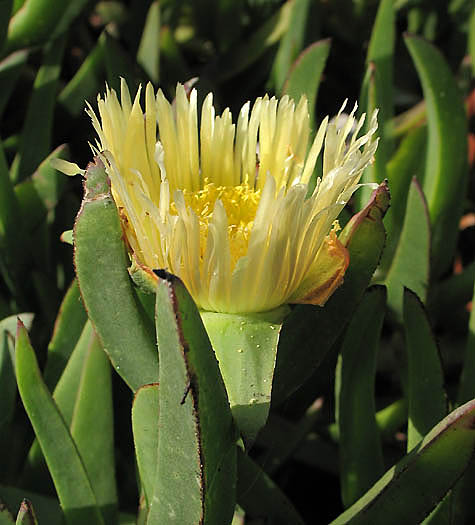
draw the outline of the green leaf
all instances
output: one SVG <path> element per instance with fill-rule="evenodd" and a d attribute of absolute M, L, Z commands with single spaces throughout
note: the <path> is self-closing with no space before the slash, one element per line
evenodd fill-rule
<path fill-rule="evenodd" d="M 218 62 L 212 74 L 220 82 L 227 80 L 244 70 L 260 58 L 264 53 L 267 50 L 278 42 L 288 29 L 291 18 L 293 4 L 296 0 L 287 0 L 280 9 L 249 37 L 239 43 L 239 45 L 234 45 L 229 52 L 224 54 Z"/>
<path fill-rule="evenodd" d="M 15 522 L 13 516 L 7 507 L 0 501 L 0 525 L 13 525 Z"/>
<path fill-rule="evenodd" d="M 303 520 L 285 495 L 279 488 L 256 463 L 238 448 L 238 473 L 237 498 L 239 504 L 246 511 L 246 515 L 257 518 L 261 517 L 266 519 L 275 525 L 304 525 Z"/>
<path fill-rule="evenodd" d="M 82 63 L 78 70 L 61 91 L 58 97 L 58 101 L 65 109 L 69 114 L 75 117 L 79 116 L 84 112 L 86 99 L 93 99 L 103 86 L 105 75 L 105 69 L 104 46 L 98 43 L 89 53 Z"/>
<path fill-rule="evenodd" d="M 33 349 L 30 344 L 27 333 L 22 323 L 19 321 L 16 344 L 16 367 L 18 387 L 24 405 L 44 454 L 68 524 L 104 524 L 89 480 L 83 463 L 66 425 L 42 379 Z"/>
<path fill-rule="evenodd" d="M 3 48 L 4 42 L 7 34 L 8 26 L 10 20 L 10 16 L 12 12 L 13 0 L 2 0 L 0 3 L 0 50 Z"/>
<path fill-rule="evenodd" d="M 66 187 L 67 181 L 66 177 L 53 168 L 50 162 L 54 159 L 65 159 L 69 157 L 69 148 L 63 144 L 50 153 L 39 165 L 33 174 L 15 186 L 15 191 L 24 220 L 27 231 L 30 235 L 32 246 L 31 250 L 39 267 L 49 267 L 49 240 L 50 234 L 47 230 L 44 238 L 38 239 L 38 233 L 45 222 L 50 224 L 54 221 L 55 209 Z"/>
<path fill-rule="evenodd" d="M 404 289 L 404 324 L 408 361 L 408 381 L 407 385 L 408 407 L 408 429 L 407 450 L 411 451 L 428 431 L 447 414 L 447 399 L 445 391 L 443 370 L 438 348 L 433 336 L 431 327 L 424 309 L 417 296 L 409 290 Z"/>
<path fill-rule="evenodd" d="M 39 525 L 37 520 L 35 511 L 34 511 L 32 503 L 28 499 L 23 499 L 16 519 L 16 525 Z"/>
<path fill-rule="evenodd" d="M 53 41 L 45 47 L 42 65 L 38 71 L 33 87 L 32 93 L 30 97 L 26 116 L 24 121 L 19 150 L 18 154 L 12 167 L 12 177 L 15 182 L 19 182 L 32 174 L 51 149 L 51 140 L 54 111 L 57 94 L 57 88 L 66 41 L 66 37 L 61 37 L 57 40 Z"/>
<path fill-rule="evenodd" d="M 137 464 L 140 476 L 141 486 L 148 504 L 150 504 L 153 492 L 156 475 L 158 441 L 159 389 L 158 383 L 151 385 L 145 385 L 136 391 L 132 408 L 132 423 Z"/>
<path fill-rule="evenodd" d="M 79 338 L 56 385 L 53 395 L 55 402 L 68 426 L 72 423 L 79 390 L 80 390 L 83 379 L 84 370 L 87 362 L 87 357 L 91 351 L 90 346 L 95 343 L 96 337 L 91 321 L 87 321 L 84 326 Z"/>
<path fill-rule="evenodd" d="M 272 383 L 275 365 L 277 348 L 282 321 L 289 311 L 287 306 L 268 312 L 249 314 L 228 314 L 213 312 L 201 312 L 202 319 L 216 355 L 227 392 L 232 412 L 240 431 L 247 443 L 252 444 L 261 428 L 265 425 L 270 407 Z"/>
<path fill-rule="evenodd" d="M 79 338 L 87 320 L 87 315 L 81 301 L 77 280 L 73 280 L 64 297 L 55 323 L 52 337 L 48 347 L 48 353 L 46 366 L 44 372 L 44 380 L 50 389 L 54 388 L 66 365 Z"/>
<path fill-rule="evenodd" d="M 6 45 L 7 52 L 48 42 L 64 33 L 74 19 L 86 4 L 86 0 L 70 0 L 68 3 L 61 0 L 25 0 L 22 6 L 15 13 L 11 19 L 9 24 Z"/>
<path fill-rule="evenodd" d="M 236 474 L 236 434 L 224 386 L 212 348 L 197 309 L 183 284 L 175 277 L 162 271 L 159 275 L 156 298 L 156 320 L 157 340 L 160 363 L 159 427 L 157 475 L 148 521 L 150 525 L 156 523 L 203 523 L 207 525 L 230 522 L 234 513 Z"/>
<path fill-rule="evenodd" d="M 137 61 L 143 68 L 153 83 L 157 84 L 159 80 L 160 37 L 160 3 L 156 0 L 151 5 L 149 9 L 137 55 Z"/>
<path fill-rule="evenodd" d="M 429 306 L 431 317 L 437 320 L 446 318 L 448 312 L 455 312 L 464 308 L 466 304 L 472 298 L 475 279 L 475 261 L 463 268 L 461 273 L 450 275 L 444 280 L 434 284 L 430 291 L 429 302 Z"/>
<path fill-rule="evenodd" d="M 26 490 L 13 487 L 4 486 L 0 485 L 0 498 L 5 501 L 9 508 L 18 509 L 24 498 L 26 498 L 33 503 L 40 525 L 44 524 L 49 525 L 64 525 L 64 520 L 60 505 L 56 498 L 55 499 L 48 497 Z"/>
<path fill-rule="evenodd" d="M 97 158 L 95 164 L 90 163 L 86 172 L 85 196 L 74 227 L 75 265 L 80 289 L 89 317 L 93 323 L 105 350 L 109 356 L 116 370 L 133 391 L 145 384 L 156 382 L 158 377 L 158 362 L 153 332 L 147 317 L 136 296 L 127 269 L 128 262 L 122 237 L 122 231 L 116 207 L 110 192 L 107 175 L 101 161 Z"/>
<path fill-rule="evenodd" d="M 430 238 L 430 224 L 425 199 L 417 179 L 413 179 L 409 192 L 404 222 L 398 245 L 391 266 L 388 271 L 385 282 L 388 289 L 388 304 L 398 321 L 402 321 L 403 299 L 403 288 L 407 287 L 417 294 L 424 303 L 426 300 L 429 276 Z"/>
<path fill-rule="evenodd" d="M 28 256 L 27 241 L 22 216 L 17 197 L 10 178 L 9 171 L 2 144 L 0 142 L 0 270 L 5 283 L 15 299 L 21 303 L 29 303 L 25 298 L 26 292 L 24 283 Z"/>
<path fill-rule="evenodd" d="M 384 467 L 381 440 L 376 420 L 375 391 L 375 382 L 377 355 L 381 330 L 385 313 L 386 292 L 384 287 L 371 287 L 366 293 L 352 318 L 346 331 L 338 361 L 335 380 L 336 418 L 339 429 L 340 459 L 340 481 L 343 504 L 347 507 L 352 504 L 369 489 L 384 472 Z"/>
<path fill-rule="evenodd" d="M 305 29 L 307 22 L 310 4 L 310 0 L 295 0 L 292 9 L 291 18 L 287 30 L 281 39 L 274 61 L 271 74 L 272 81 L 276 92 L 282 94 L 282 88 L 287 77 L 288 77 L 292 64 L 302 50 L 304 43 Z"/>
<path fill-rule="evenodd" d="M 330 38 L 313 43 L 302 52 L 294 63 L 284 84 L 282 93 L 289 95 L 297 104 L 303 94 L 307 97 L 309 104 L 309 112 L 311 119 L 311 125 L 313 128 L 315 121 L 315 103 L 322 73 L 328 57 L 330 49 Z"/>
<path fill-rule="evenodd" d="M 394 114 L 393 85 L 393 79 L 395 36 L 395 17 L 394 0 L 382 0 L 379 4 L 378 10 L 372 31 L 366 59 L 367 71 L 363 83 L 360 101 L 361 106 L 367 114 L 367 124 L 374 110 L 378 108 L 378 119 L 380 140 L 373 164 L 366 169 L 362 178 L 362 182 L 374 182 L 381 183 L 386 177 L 386 164 L 393 149 L 393 145 L 386 128 Z M 362 208 L 369 197 L 369 188 L 363 188 L 355 195 L 358 203 L 358 208 Z"/>
<path fill-rule="evenodd" d="M 259 433 L 256 444 L 258 449 L 265 449 L 257 458 L 257 462 L 260 464 L 267 474 L 271 475 L 276 471 L 289 459 L 300 451 L 302 443 L 314 428 L 316 423 L 320 420 L 322 415 L 322 404 L 319 399 L 308 408 L 303 417 L 296 421 L 290 421 L 278 415 L 272 411 L 265 426 Z M 336 455 L 335 457 L 335 463 L 337 463 Z"/>
<path fill-rule="evenodd" d="M 386 185 L 381 185 L 373 194 L 366 208 L 352 218 L 340 235 L 340 239 L 348 248 L 350 255 L 350 262 L 343 285 L 336 291 L 323 308 L 318 306 L 300 305 L 295 307 L 285 321 L 281 331 L 272 393 L 273 403 L 278 404 L 282 402 L 312 375 L 344 329 L 369 282 L 377 266 L 385 241 L 385 235 L 382 219 L 389 205 L 389 192 Z"/>
<path fill-rule="evenodd" d="M 386 472 L 371 489 L 346 511 L 333 521 L 331 525 L 381 523 L 388 525 L 398 525 L 402 523 L 418 523 L 425 518 L 453 485 L 465 470 L 472 456 L 475 445 L 475 399 L 452 412 L 444 420 L 437 424 L 413 450 L 398 463 Z"/>
<path fill-rule="evenodd" d="M 471 399 L 475 398 L 475 384 L 473 379 L 475 376 L 475 309 L 473 306 L 475 303 L 475 282 L 474 284 L 472 302 L 472 307 L 469 322 L 469 327 L 465 351 L 465 355 L 462 372 L 460 380 L 457 402 L 460 404 L 464 403 Z"/>
<path fill-rule="evenodd" d="M 53 398 L 65 422 L 69 428 L 71 424 L 79 390 L 87 357 L 91 343 L 95 338 L 91 323 L 87 322 L 84 327 L 75 347 L 64 369 L 53 393 Z M 23 474 L 23 479 L 28 486 L 39 491 L 49 483 L 49 477 L 45 469 L 44 457 L 37 440 L 35 440 L 32 445 L 28 454 L 27 460 Z"/>
<path fill-rule="evenodd" d="M 468 51 L 471 59 L 472 69 L 472 75 L 475 76 L 475 11 L 473 11 L 469 23 L 469 28 Z"/>
<path fill-rule="evenodd" d="M 475 488 L 475 459 L 472 457 L 469 467 L 454 489 L 452 496 L 452 523 L 472 523 L 475 519 L 475 510 L 473 504 L 472 498 Z M 475 308 L 472 307 L 469 320 L 469 329 L 467 337 L 463 366 L 458 389 L 457 401 L 460 405 L 471 399 L 475 398 L 475 385 L 473 379 L 475 375 Z M 472 305 L 475 304 L 475 287 L 473 287 Z"/>
<path fill-rule="evenodd" d="M 0 62 L 0 84 L 2 88 L 0 91 L 0 116 L 2 116 L 11 94 L 22 71 L 29 55 L 28 50 L 22 50 L 13 53 Z M 2 4 L 8 3 L 8 0 L 7 1 Z"/>
<path fill-rule="evenodd" d="M 408 407 L 406 398 L 402 398 L 390 404 L 376 413 L 376 419 L 381 435 L 383 439 L 393 439 L 396 432 L 407 424 L 407 417 Z"/>
<path fill-rule="evenodd" d="M 407 198 L 411 185 L 411 181 L 414 176 L 421 180 L 421 170 L 423 170 L 423 160 L 420 153 L 425 150 L 427 139 L 427 130 L 425 126 L 421 126 L 408 133 L 401 142 L 396 152 L 386 166 L 388 182 L 391 193 L 391 205 L 384 218 L 384 223 L 387 234 L 387 241 L 380 265 L 382 272 L 386 273 L 392 263 L 403 225 L 407 202 Z"/>
<path fill-rule="evenodd" d="M 85 466 L 94 492 L 106 524 L 116 525 L 118 505 L 115 477 L 114 438 L 112 389 L 109 360 L 100 345 L 97 336 L 92 332 L 84 362 L 72 418 L 70 430 Z"/>
<path fill-rule="evenodd" d="M 433 232 L 432 249 L 434 265 L 433 272 L 435 276 L 440 276 L 448 267 L 453 257 L 458 233 L 458 224 L 463 208 L 463 197 L 465 193 L 467 177 L 467 124 L 463 101 L 454 77 L 442 55 L 434 46 L 420 38 L 413 36 L 406 36 L 405 41 L 415 65 L 421 81 L 427 108 L 428 142 L 423 189 L 427 200 Z"/>
<path fill-rule="evenodd" d="M 99 38 L 99 44 L 104 48 L 104 57 L 107 80 L 109 86 L 120 93 L 120 79 L 124 77 L 132 92 L 138 87 L 139 81 L 137 70 L 135 63 L 132 58 L 123 48 L 117 39 L 110 35 L 106 29 Z"/>
<path fill-rule="evenodd" d="M 6 457 L 9 453 L 7 444 L 8 440 L 12 438 L 9 426 L 12 420 L 15 409 L 17 388 L 14 367 L 14 357 L 13 353 L 14 339 L 16 332 L 16 327 L 18 316 L 11 316 L 0 321 L 0 454 L 1 460 L 0 465 L 4 465 Z M 30 327 L 33 319 L 33 314 L 19 314 L 26 326 Z"/>
<path fill-rule="evenodd" d="M 1 322 L 0 325 L 0 432 L 2 433 L 6 431 L 12 420 L 15 408 L 16 398 L 16 382 L 14 368 L 10 351 L 10 347 L 12 343 L 11 339 L 11 334 L 7 331 L 1 329 Z"/>
<path fill-rule="evenodd" d="M 22 313 L 16 315 L 10 316 L 1 320 L 0 323 L 0 334 L 4 335 L 5 331 L 15 337 L 16 333 L 18 318 L 20 318 L 25 327 L 29 330 L 32 324 L 34 317 L 34 313 Z"/>

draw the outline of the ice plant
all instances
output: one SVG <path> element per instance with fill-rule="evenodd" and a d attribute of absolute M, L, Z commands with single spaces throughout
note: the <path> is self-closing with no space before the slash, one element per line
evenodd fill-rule
<path fill-rule="evenodd" d="M 88 111 L 99 139 L 92 150 L 103 155 L 130 250 L 139 264 L 155 269 L 164 268 L 182 279 L 199 307 L 206 311 L 233 313 L 265 312 L 287 303 L 323 304 L 341 282 L 348 263 L 348 254 L 335 235 L 338 214 L 356 189 L 362 172 L 373 157 L 377 144 L 374 134 L 377 127 L 376 113 L 372 116 L 368 132 L 358 138 L 365 116 L 356 121 L 353 110 L 340 129 L 325 117 L 311 145 L 307 101 L 303 96 L 297 106 L 286 95 L 280 100 L 266 96 L 243 106 L 235 125 L 228 108 L 217 117 L 211 93 L 204 100 L 199 120 L 196 91 L 186 92 L 182 85 L 177 86 L 175 102 L 171 105 L 160 90 L 155 94 L 150 83 L 145 89 L 145 114 L 140 107 L 140 89 L 132 103 L 127 86 L 122 82 L 120 103 L 114 90 L 107 89 L 104 97 L 98 97 L 98 117 L 90 107 Z M 323 146 L 323 174 L 310 192 L 309 183 Z"/>
<path fill-rule="evenodd" d="M 337 118 L 330 122 L 325 117 L 312 142 L 307 102 L 304 96 L 297 105 L 287 95 L 280 100 L 265 96 L 243 106 L 235 124 L 228 108 L 216 117 L 211 93 L 204 101 L 199 119 L 196 92 L 178 84 L 174 102 L 170 105 L 160 89 L 156 95 L 150 83 L 145 90 L 145 113 L 140 106 L 140 89 L 132 102 L 127 86 L 122 81 L 120 102 L 114 90 L 107 89 L 104 97 L 98 96 L 98 114 L 89 106 L 88 111 L 98 136 L 93 152 L 100 156 L 107 172 L 132 261 L 131 275 L 156 275 L 150 269 L 164 269 L 182 279 L 201 311 L 201 315 L 217 357 L 235 419 L 247 442 L 252 441 L 267 419 L 280 328 L 290 303 L 323 304 L 342 281 L 349 262 L 348 252 L 337 236 L 339 213 L 358 186 L 362 172 L 371 161 L 377 146 L 377 112 L 372 115 L 366 134 L 359 136 L 366 116 L 355 119 L 356 106 L 347 117 L 343 115 L 344 104 Z M 322 168 L 317 168 L 317 160 L 323 148 Z M 69 165 L 65 171 L 74 172 L 80 168 Z"/>

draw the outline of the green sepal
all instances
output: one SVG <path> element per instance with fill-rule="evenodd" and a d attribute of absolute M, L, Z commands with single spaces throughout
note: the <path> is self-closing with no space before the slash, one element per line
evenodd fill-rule
<path fill-rule="evenodd" d="M 241 433 L 248 444 L 252 444 L 258 432 L 265 424 L 269 411 L 279 335 L 283 320 L 290 311 L 289 307 L 285 305 L 269 312 L 242 314 L 230 314 L 202 311 L 201 316 L 216 355 L 227 391 L 232 412 Z"/>

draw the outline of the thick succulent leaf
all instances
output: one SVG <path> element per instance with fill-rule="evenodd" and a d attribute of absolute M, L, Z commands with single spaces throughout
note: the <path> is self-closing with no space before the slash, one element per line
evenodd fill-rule
<path fill-rule="evenodd" d="M 16 520 L 16 525 L 39 525 L 37 520 L 35 511 L 31 502 L 27 499 L 23 499 L 18 512 Z"/>
<path fill-rule="evenodd" d="M 291 17 L 288 28 L 281 40 L 274 61 L 271 74 L 272 81 L 276 91 L 281 94 L 284 83 L 289 74 L 292 65 L 297 56 L 303 50 L 305 30 L 308 18 L 310 4 L 310 0 L 295 0 L 292 9 Z"/>
<path fill-rule="evenodd" d="M 87 316 L 81 300 L 77 280 L 73 280 L 64 297 L 57 316 L 52 337 L 48 345 L 47 363 L 44 372 L 44 378 L 45 382 L 51 390 L 55 387 L 57 382 L 63 371 L 79 338 L 87 320 Z"/>
<path fill-rule="evenodd" d="M 153 384 L 151 385 L 145 385 L 136 391 L 132 408 L 132 424 L 137 464 L 140 476 L 141 486 L 148 504 L 150 504 L 153 493 L 156 476 L 158 441 L 159 391 L 159 384 Z"/>
<path fill-rule="evenodd" d="M 253 314 L 227 314 L 212 312 L 201 312 L 202 319 L 216 355 L 228 395 L 232 412 L 237 425 L 247 444 L 252 444 L 261 428 L 265 425 L 270 407 L 272 383 L 276 359 L 277 348 L 282 321 L 289 311 L 285 306 L 269 312 Z"/>
<path fill-rule="evenodd" d="M 470 17 L 469 26 L 469 30 L 468 51 L 471 59 L 473 75 L 475 75 L 475 9 Z"/>
<path fill-rule="evenodd" d="M 0 270 L 4 281 L 14 297 L 21 302 L 27 304 L 28 301 L 24 298 L 26 294 L 24 282 L 25 280 L 26 262 L 28 257 L 27 240 L 23 223 L 23 219 L 17 197 L 9 173 L 8 165 L 4 153 L 3 146 L 0 142 Z"/>
<path fill-rule="evenodd" d="M 3 48 L 4 42 L 6 36 L 11 13 L 13 5 L 13 0 L 3 0 L 0 4 L 0 50 Z"/>
<path fill-rule="evenodd" d="M 50 268 L 54 264 L 51 260 L 51 242 L 58 240 L 51 237 L 51 232 L 49 226 L 55 219 L 56 207 L 67 185 L 66 177 L 51 166 L 52 159 L 66 159 L 69 155 L 68 146 L 62 145 L 50 153 L 40 164 L 32 176 L 27 178 L 15 186 L 15 191 L 22 214 L 29 241 L 29 246 L 35 265 L 40 268 Z M 40 289 L 39 299 L 44 301 L 45 296 L 52 295 L 51 291 L 47 292 L 43 289 Z M 56 311 L 56 301 L 50 307 Z M 48 283 L 49 291 L 55 283 Z M 44 282 L 40 281 L 39 285 L 44 287 Z"/>
<path fill-rule="evenodd" d="M 114 525 L 117 521 L 117 512 L 118 506 L 116 486 L 114 447 L 114 431 L 111 374 L 109 361 L 101 346 L 95 333 L 92 331 L 81 373 L 70 430 L 86 469 L 98 504 L 106 524 Z"/>
<path fill-rule="evenodd" d="M 302 444 L 310 433 L 312 433 L 316 423 L 321 419 L 322 400 L 318 399 L 308 409 L 302 418 L 297 421 L 291 421 L 276 414 L 275 412 L 270 414 L 269 419 L 257 438 L 257 448 L 264 450 L 256 459 L 267 474 L 271 475 L 293 456 L 299 453 Z M 335 465 L 339 462 L 334 453 Z M 333 446 L 328 442 L 329 447 Z"/>
<path fill-rule="evenodd" d="M 186 289 L 179 279 L 164 272 L 160 272 L 156 296 L 156 322 L 157 340 L 160 363 L 159 425 L 157 475 L 147 524 L 162 523 L 203 523 L 207 525 L 230 522 L 234 511 L 236 474 L 236 435 L 224 385 L 215 356 L 197 309 Z"/>
<path fill-rule="evenodd" d="M 465 470 L 473 454 L 475 446 L 475 400 L 472 400 L 449 414 L 444 420 L 437 424 L 413 450 L 378 480 L 372 488 L 345 512 L 333 521 L 331 525 L 381 523 L 388 525 L 398 525 L 402 523 L 418 523 L 426 517 L 454 484 Z"/>
<path fill-rule="evenodd" d="M 328 301 L 324 307 L 304 305 L 295 307 L 284 323 L 280 337 L 272 393 L 273 403 L 277 404 L 282 402 L 312 375 L 344 329 L 369 282 L 379 261 L 385 240 L 385 235 L 382 219 L 389 205 L 389 192 L 386 185 L 381 185 L 373 194 L 365 209 L 353 217 L 340 235 L 339 240 L 348 248 L 350 255 L 350 263 L 342 285 Z"/>
<path fill-rule="evenodd" d="M 393 439 L 397 431 L 406 426 L 407 422 L 407 415 L 408 411 L 407 400 L 405 397 L 390 404 L 376 413 L 376 419 L 382 439 Z"/>
<path fill-rule="evenodd" d="M 465 357 L 460 382 L 458 396 L 458 404 L 464 403 L 473 398 L 475 398 L 475 385 L 474 381 L 475 373 L 475 309 L 473 306 L 475 303 L 475 285 L 474 287 L 472 301 L 472 308 L 469 321 L 469 329 L 465 352 Z"/>
<path fill-rule="evenodd" d="M 326 39 L 315 43 L 306 48 L 298 57 L 294 63 L 284 84 L 282 93 L 289 95 L 297 104 L 303 94 L 307 97 L 309 105 L 309 112 L 311 120 L 311 126 L 314 127 L 315 113 L 315 105 L 321 77 L 324 68 L 330 51 L 330 40 Z"/>
<path fill-rule="evenodd" d="M 111 194 L 108 179 L 102 162 L 96 158 L 96 163 L 89 164 L 86 174 L 84 199 L 74 227 L 74 242 L 75 246 L 74 259 L 81 294 L 89 316 L 93 323 L 99 337 L 116 370 L 133 391 L 145 384 L 156 382 L 158 377 L 158 361 L 152 327 L 136 296 L 127 270 L 128 262 L 122 237 L 122 232 L 117 210 Z"/>
<path fill-rule="evenodd" d="M 403 301 L 403 288 L 406 287 L 415 292 L 422 301 L 426 301 L 429 278 L 430 238 L 430 222 L 423 193 L 417 180 L 413 179 L 409 193 L 404 222 L 398 245 L 392 263 L 385 280 L 388 290 L 388 304 L 398 321 L 402 321 Z"/>
<path fill-rule="evenodd" d="M 95 337 L 91 323 L 87 322 L 84 327 L 58 382 L 53 393 L 53 398 L 68 428 L 70 428 L 74 412 L 78 394 L 84 370 L 86 365 L 91 343 Z M 44 461 L 44 457 L 38 441 L 36 439 L 32 445 L 28 454 L 26 463 L 22 477 L 25 482 L 30 487 L 36 490 L 41 491 L 43 487 L 49 485 L 50 479 Z"/>
<path fill-rule="evenodd" d="M 428 431 L 447 414 L 447 399 L 445 391 L 443 370 L 438 348 L 428 319 L 423 307 L 417 296 L 409 290 L 404 289 L 404 325 L 408 363 L 407 393 L 408 399 L 408 436 L 407 445 L 408 451 L 412 450 Z"/>
<path fill-rule="evenodd" d="M 16 342 L 16 368 L 18 387 L 23 403 L 43 452 L 68 524 L 104 524 L 103 519 L 97 506 L 97 502 L 83 463 L 74 442 L 64 421 L 42 379 L 36 358 L 23 325 L 19 321 Z"/>
<path fill-rule="evenodd" d="M 238 473 L 237 498 L 239 504 L 246 512 L 249 515 L 256 518 L 263 518 L 276 525 L 303 525 L 304 523 L 302 519 L 291 503 L 280 489 L 252 459 L 238 448 Z"/>
<path fill-rule="evenodd" d="M 13 315 L 5 318 L 0 321 L 0 334 L 8 333 L 13 336 L 17 335 L 16 334 L 18 318 L 20 318 L 25 327 L 29 330 L 32 324 L 34 317 L 34 313 L 20 313 L 22 314 Z"/>
<path fill-rule="evenodd" d="M 11 19 L 9 24 L 6 45 L 6 49 L 10 51 L 47 42 L 65 32 L 73 20 L 79 13 L 86 3 L 86 0 L 70 0 L 68 3 L 61 0 L 26 0 L 20 8 L 15 13 Z"/>
<path fill-rule="evenodd" d="M 238 38 L 243 29 L 240 22 L 245 14 L 245 4 L 240 2 L 205 0 L 194 0 L 190 6 L 193 10 L 193 18 L 194 24 L 200 33 L 210 35 L 216 47 L 220 52 L 224 52 L 232 45 L 238 45 Z"/>
<path fill-rule="evenodd" d="M 33 503 L 37 517 L 39 521 L 40 525 L 64 525 L 64 520 L 60 505 L 57 498 L 47 497 L 43 495 L 31 492 L 31 491 L 14 487 L 0 485 L 0 499 L 6 503 L 10 509 L 18 509 L 24 498 L 26 498 Z"/>
<path fill-rule="evenodd" d="M 33 318 L 33 314 L 19 314 L 19 316 L 11 316 L 0 321 L 0 468 L 7 470 L 6 466 L 10 453 L 9 441 L 13 438 L 12 431 L 14 430 L 10 426 L 14 413 L 16 405 L 17 388 L 14 367 L 14 357 L 13 353 L 14 345 L 14 338 L 18 317 L 21 317 L 26 326 L 30 328 Z"/>
<path fill-rule="evenodd" d="M 418 180 L 422 180 L 423 166 L 423 159 L 420 152 L 425 150 L 427 139 L 427 130 L 425 126 L 420 126 L 409 133 L 404 137 L 395 153 L 386 166 L 388 182 L 391 193 L 391 205 L 384 218 L 384 224 L 387 234 L 387 239 L 380 266 L 381 272 L 386 273 L 391 265 L 396 251 L 404 220 L 408 195 L 412 179 L 415 175 Z"/>
<path fill-rule="evenodd" d="M 340 459 L 340 479 L 343 504 L 348 507 L 367 491 L 384 472 L 384 467 L 381 440 L 376 420 L 375 393 L 375 381 L 377 354 L 381 330 L 385 312 L 386 292 L 384 287 L 378 286 L 369 289 L 366 293 L 351 320 L 345 334 L 338 361 L 335 382 L 336 410 L 336 419 L 339 429 Z"/>
<path fill-rule="evenodd" d="M 467 125 L 463 101 L 454 77 L 442 55 L 434 46 L 422 39 L 414 36 L 406 36 L 405 41 L 415 65 L 421 81 L 427 108 L 428 142 L 423 189 L 426 196 L 433 230 L 432 252 L 434 264 L 433 272 L 437 277 L 446 270 L 453 258 L 458 232 L 458 223 L 463 207 L 463 197 L 465 193 L 467 178 Z"/>
<path fill-rule="evenodd" d="M 85 104 L 84 100 L 91 100 L 103 87 L 103 83 L 105 76 L 105 64 L 104 60 L 105 53 L 104 46 L 99 42 L 89 53 L 82 63 L 78 70 L 61 91 L 58 97 L 58 101 L 68 113 L 75 117 L 80 116 L 84 110 Z"/>
<path fill-rule="evenodd" d="M 405 288 L 403 313 L 408 363 L 407 384 L 408 410 L 407 448 L 409 452 L 436 423 L 445 417 L 448 411 L 448 403 L 444 385 L 444 374 L 440 354 L 427 316 L 423 306 L 417 296 L 409 290 Z M 448 493 L 429 516 L 423 521 L 424 525 L 449 525 L 452 494 Z"/>
<path fill-rule="evenodd" d="M 120 93 L 120 78 L 126 78 L 129 88 L 138 87 L 139 82 L 137 69 L 131 56 L 124 50 L 119 41 L 106 31 L 104 31 L 99 38 L 99 44 L 104 48 L 104 57 L 107 81 L 109 86 Z"/>
<path fill-rule="evenodd" d="M 11 54 L 0 62 L 0 84 L 2 88 L 0 91 L 0 117 L 2 115 L 18 79 L 27 61 L 29 55 L 28 50 L 21 50 Z M 7 4 L 9 0 L 6 2 L 2 2 L 0 6 Z M 0 20 L 4 20 L 3 19 L 0 14 Z"/>
<path fill-rule="evenodd" d="M 155 0 L 150 6 L 144 27 L 142 36 L 137 55 L 137 61 L 143 68 L 152 82 L 157 85 L 159 78 L 160 39 L 160 6 L 159 1 Z"/>
<path fill-rule="evenodd" d="M 475 282 L 475 261 L 463 268 L 461 273 L 452 274 L 442 281 L 436 283 L 431 287 L 428 306 L 432 317 L 437 320 L 445 318 L 448 312 L 453 312 L 460 311 L 471 299 L 473 295 L 473 289 Z"/>
<path fill-rule="evenodd" d="M 11 352 L 12 341 L 11 336 L 8 332 L 1 329 L 1 322 L 0 324 L 0 433 L 5 432 L 12 420 L 16 402 L 16 392 L 17 392 L 14 368 Z"/>
<path fill-rule="evenodd" d="M 393 85 L 393 70 L 395 39 L 395 15 L 394 0 L 381 0 L 373 27 L 366 58 L 367 70 L 364 79 L 360 99 L 361 110 L 372 116 L 373 110 L 378 109 L 378 120 L 380 141 L 375 156 L 374 161 L 365 171 L 362 178 L 362 182 L 374 182 L 381 183 L 386 177 L 386 164 L 394 147 L 387 131 L 387 128 L 394 114 Z M 370 194 L 369 188 L 363 187 L 355 196 L 358 203 L 358 209 L 363 207 Z"/>
<path fill-rule="evenodd" d="M 15 524 L 15 521 L 12 514 L 11 513 L 8 508 L 4 505 L 2 501 L 0 499 L 0 525 L 11 525 Z"/>
<path fill-rule="evenodd" d="M 217 64 L 215 73 L 219 81 L 222 82 L 231 78 L 245 69 L 262 56 L 263 53 L 278 42 L 288 29 L 291 18 L 293 4 L 296 0 L 287 0 L 275 14 L 271 17 L 253 34 L 239 45 L 233 46 L 230 51 L 224 54 Z"/>
<path fill-rule="evenodd" d="M 26 116 L 24 121 L 18 154 L 12 167 L 12 177 L 16 182 L 20 181 L 33 174 L 40 163 L 47 155 L 51 149 L 51 140 L 54 111 L 57 94 L 57 88 L 66 40 L 65 36 L 58 39 L 45 46 L 42 65 L 38 71 L 33 87 L 32 93 L 30 97 Z M 35 1 L 29 0 L 30 5 Z"/>

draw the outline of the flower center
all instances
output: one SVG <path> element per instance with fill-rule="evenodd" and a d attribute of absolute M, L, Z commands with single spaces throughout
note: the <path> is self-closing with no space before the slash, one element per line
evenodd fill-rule
<path fill-rule="evenodd" d="M 214 183 L 205 182 L 203 189 L 196 191 L 183 190 L 186 205 L 192 208 L 199 220 L 200 226 L 200 248 L 202 260 L 205 253 L 209 223 L 212 217 L 215 204 L 218 199 L 222 202 L 228 219 L 228 234 L 230 243 L 231 261 L 231 269 L 234 269 L 236 263 L 239 258 L 246 254 L 249 239 L 261 194 L 261 190 L 255 190 L 246 182 L 237 186 L 219 186 Z M 175 205 L 172 203 L 172 214 L 174 211 Z"/>

